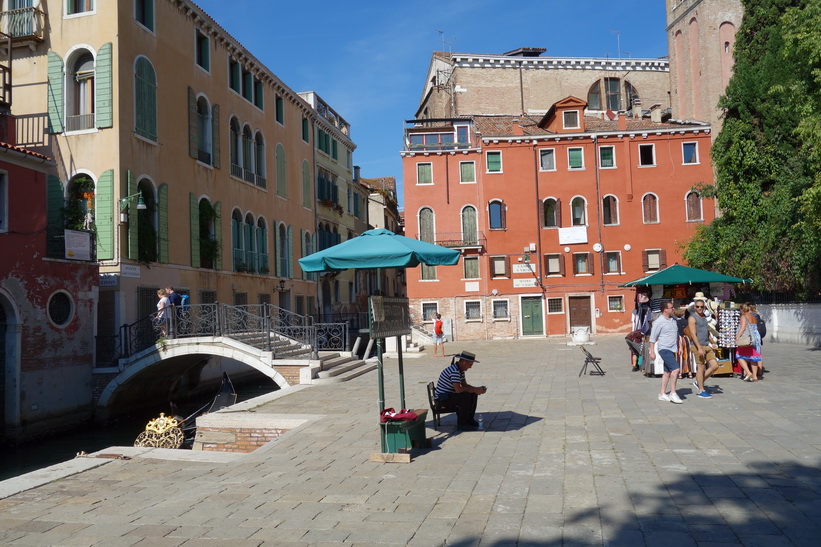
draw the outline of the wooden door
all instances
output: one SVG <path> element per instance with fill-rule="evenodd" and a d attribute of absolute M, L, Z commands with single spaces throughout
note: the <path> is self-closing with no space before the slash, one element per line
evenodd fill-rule
<path fill-rule="evenodd" d="M 585 326 L 589 327 L 592 333 L 592 327 L 591 308 L 590 297 L 586 296 L 572 296 L 568 298 L 568 301 L 570 321 L 570 327 L 581 326 Z"/>
<path fill-rule="evenodd" d="M 522 335 L 543 335 L 542 297 L 524 297 L 521 301 L 521 309 Z"/>

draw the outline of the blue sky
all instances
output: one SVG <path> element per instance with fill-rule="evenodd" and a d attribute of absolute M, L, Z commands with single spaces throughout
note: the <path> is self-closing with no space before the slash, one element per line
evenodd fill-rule
<path fill-rule="evenodd" d="M 204 10 L 294 91 L 315 91 L 351 124 L 351 137 L 357 145 L 353 163 L 362 167 L 362 177 L 394 176 L 401 185 L 402 122 L 412 118 L 418 106 L 432 51 L 444 49 L 439 30 L 443 31 L 446 51 L 499 54 L 521 47 L 546 47 L 545 56 L 580 57 L 617 57 L 620 48 L 623 57 L 653 58 L 667 55 L 665 0 L 539 0 L 527 3 L 498 0 L 408 0 L 401 2 L 388 0 L 318 1 L 285 2 L 278 0 L 194 0 Z"/>

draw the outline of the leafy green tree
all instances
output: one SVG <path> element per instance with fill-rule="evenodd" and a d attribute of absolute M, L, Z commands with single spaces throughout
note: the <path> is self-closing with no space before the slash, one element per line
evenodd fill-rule
<path fill-rule="evenodd" d="M 821 125 L 819 118 L 821 103 L 821 8 L 818 0 L 744 0 L 744 18 L 736 36 L 734 74 L 718 106 L 725 111 L 724 124 L 711 150 L 716 176 L 716 186 L 702 188 L 705 194 L 717 197 L 722 216 L 696 232 L 685 252 L 685 257 L 692 266 L 714 269 L 741 277 L 752 278 L 756 287 L 762 290 L 816 292 L 821 268 L 821 170 Z"/>

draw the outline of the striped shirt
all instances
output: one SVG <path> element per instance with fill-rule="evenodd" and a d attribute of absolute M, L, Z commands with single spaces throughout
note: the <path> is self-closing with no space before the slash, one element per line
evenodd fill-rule
<path fill-rule="evenodd" d="M 465 381 L 465 373 L 458 367 L 458 360 L 442 371 L 438 380 L 436 388 L 436 398 L 439 399 L 443 395 L 449 395 L 455 393 L 453 386 L 453 383 L 461 383 Z"/>

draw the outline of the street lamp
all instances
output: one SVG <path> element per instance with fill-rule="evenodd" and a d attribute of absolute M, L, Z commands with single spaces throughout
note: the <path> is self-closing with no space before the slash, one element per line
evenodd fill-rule
<path fill-rule="evenodd" d="M 125 211 L 129 206 L 129 202 L 132 201 L 136 198 L 137 200 L 137 210 L 146 210 L 147 207 L 143 199 L 142 194 L 138 192 L 120 199 L 119 204 L 121 223 L 126 223 L 128 219 L 127 214 Z"/>
<path fill-rule="evenodd" d="M 274 287 L 276 291 L 281 293 L 286 291 L 285 283 L 286 283 L 284 279 L 280 279 L 277 286 L 276 284 Z"/>

